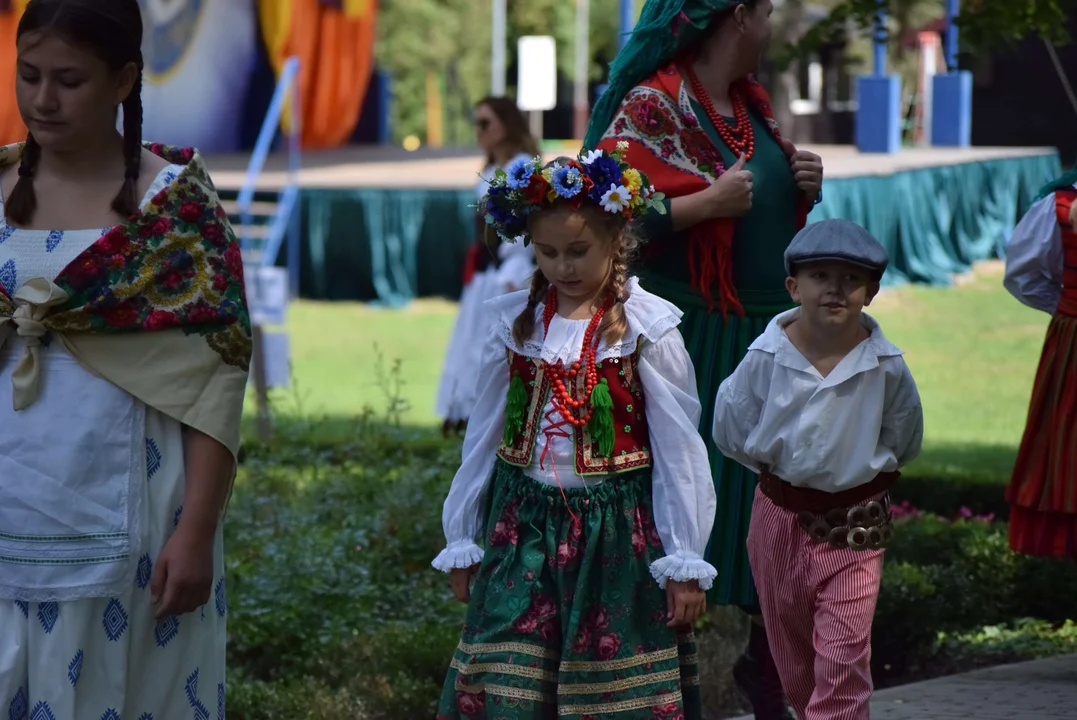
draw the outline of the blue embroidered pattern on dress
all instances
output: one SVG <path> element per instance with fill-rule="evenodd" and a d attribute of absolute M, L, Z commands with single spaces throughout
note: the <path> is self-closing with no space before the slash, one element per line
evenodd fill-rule
<path fill-rule="evenodd" d="M 115 709 L 111 708 L 106 710 L 104 714 L 101 716 L 100 720 L 121 720 L 119 715 Z"/>
<path fill-rule="evenodd" d="M 109 640 L 113 642 L 117 641 L 123 634 L 128 626 L 128 615 L 119 600 L 114 598 L 109 603 L 104 612 L 102 623 L 105 633 Z"/>
<path fill-rule="evenodd" d="M 14 259 L 9 259 L 0 269 L 0 286 L 2 286 L 9 296 L 14 293 L 16 287 L 17 277 L 16 265 Z"/>
<path fill-rule="evenodd" d="M 210 715 L 208 710 L 198 697 L 198 682 L 199 670 L 197 668 L 187 679 L 185 689 L 186 694 L 189 705 L 194 711 L 194 716 L 195 720 L 209 720 Z"/>
<path fill-rule="evenodd" d="M 149 713 L 144 713 L 137 719 L 140 720 L 154 720 L 153 714 Z"/>
<path fill-rule="evenodd" d="M 46 251 L 50 253 L 60 244 L 64 237 L 64 231 L 54 230 L 49 232 L 46 242 Z"/>
<path fill-rule="evenodd" d="M 183 505 L 180 505 L 175 512 L 173 522 L 174 527 L 178 526 L 179 521 L 180 521 L 183 509 Z"/>
<path fill-rule="evenodd" d="M 218 683 L 218 697 L 217 720 L 225 720 L 226 691 L 224 683 Z"/>
<path fill-rule="evenodd" d="M 26 720 L 28 708 L 28 701 L 25 689 L 20 686 L 15 696 L 9 706 L 9 720 Z"/>
<path fill-rule="evenodd" d="M 73 688 L 76 686 L 81 674 L 81 670 L 84 658 L 84 651 L 79 649 L 69 664 L 68 678 Z"/>
<path fill-rule="evenodd" d="M 169 615 L 157 622 L 154 633 L 157 646 L 162 648 L 166 646 L 178 635 L 179 619 L 173 615 Z"/>
<path fill-rule="evenodd" d="M 223 618 L 225 616 L 227 609 L 227 602 L 225 588 L 225 578 L 223 574 L 217 582 L 215 588 L 215 604 L 218 615 Z"/>
<path fill-rule="evenodd" d="M 29 613 L 29 607 L 27 602 L 21 601 L 14 601 L 18 608 L 23 612 L 24 618 L 28 619 Z"/>
<path fill-rule="evenodd" d="M 48 703 L 42 701 L 37 703 L 30 715 L 29 720 L 56 720 L 55 716 L 52 711 Z"/>
<path fill-rule="evenodd" d="M 161 467 L 162 455 L 155 441 L 151 438 L 146 438 L 146 452 L 147 474 L 147 479 L 151 479 Z"/>
<path fill-rule="evenodd" d="M 136 580 L 138 588 L 144 590 L 149 584 L 152 578 L 152 562 L 148 554 L 144 554 L 139 560 L 136 573 Z"/>
<path fill-rule="evenodd" d="M 10 238 L 15 232 L 15 228 L 11 226 L 4 224 L 3 230 L 0 230 L 0 244 L 1 244 Z"/>
<path fill-rule="evenodd" d="M 39 604 L 39 608 L 37 616 L 46 634 L 51 634 L 56 624 L 59 614 L 59 605 L 55 602 L 44 602 Z"/>

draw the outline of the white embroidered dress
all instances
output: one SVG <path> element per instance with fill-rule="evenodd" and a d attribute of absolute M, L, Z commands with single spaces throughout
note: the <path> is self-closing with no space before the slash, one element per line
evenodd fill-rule
<path fill-rule="evenodd" d="M 43 338 L 23 338 L 23 326 L 0 349 L 0 563 L 0 717 L 9 720 L 179 720 L 224 718 L 225 601 L 221 533 L 219 528 L 214 543 L 214 590 L 209 604 L 192 614 L 155 621 L 149 586 L 155 561 L 180 519 L 185 492 L 183 426 L 83 368 L 58 344 Z M 0 283 L 11 296 L 31 278 L 53 278 L 103 234 L 104 230 L 35 231 L 11 228 L 0 219 Z M 31 407 L 13 411 L 12 373 L 35 344 L 41 389 Z M 177 178 L 184 168 L 172 165 L 156 176 L 142 204 Z"/>
<path fill-rule="evenodd" d="M 653 563 L 650 571 L 662 588 L 670 578 L 681 582 L 696 579 L 704 590 L 711 587 L 718 571 L 703 559 L 715 517 L 716 499 L 706 448 L 698 432 L 701 408 L 696 387 L 695 371 L 677 327 L 682 314 L 673 305 L 642 289 L 635 278 L 630 278 L 625 309 L 629 329 L 617 344 L 609 345 L 601 338 L 595 360 L 617 359 L 632 353 L 639 344 L 638 374 L 643 389 L 652 455 L 652 492 L 654 521 L 667 555 Z M 571 320 L 554 315 L 547 333 L 539 321 L 530 339 L 519 346 L 512 337 L 512 323 L 527 303 L 527 290 L 488 301 L 492 324 L 484 349 L 482 367 L 478 374 L 484 384 L 464 441 L 461 463 L 443 507 L 443 525 L 447 546 L 432 563 L 443 572 L 480 563 L 484 553 L 476 541 L 483 533 L 481 507 L 494 469 L 503 433 L 506 399 L 510 383 L 506 349 L 528 357 L 569 364 L 579 357 L 589 320 Z M 581 478 L 575 474 L 575 450 L 573 437 L 550 431 L 552 399 L 547 398 L 530 466 L 523 472 L 537 482 L 565 487 L 593 486 L 604 478 Z M 541 302 L 535 312 L 541 319 L 544 306 Z"/>
<path fill-rule="evenodd" d="M 490 299 L 528 287 L 535 266 L 533 246 L 518 243 L 501 242 L 498 247 L 499 266 L 492 264 L 480 273 L 476 273 L 461 295 L 458 315 L 450 338 L 435 404 L 437 417 L 451 421 L 468 420 L 477 400 L 478 385 L 477 370 L 481 361 L 481 353 L 490 329 L 490 318 L 485 304 Z M 485 169 L 476 188 L 476 200 L 482 200 L 498 167 L 494 166 Z M 527 154 L 518 154 L 506 165 L 528 159 Z"/>

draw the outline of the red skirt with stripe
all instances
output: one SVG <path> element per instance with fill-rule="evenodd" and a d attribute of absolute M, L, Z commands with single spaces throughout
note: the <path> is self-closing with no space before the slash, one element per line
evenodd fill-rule
<path fill-rule="evenodd" d="M 1067 313 L 1057 313 L 1050 323 L 1033 389 L 1027 422 L 1012 478 L 1007 490 L 1007 499 L 1011 506 L 1009 532 L 1009 542 L 1013 550 L 1030 555 L 1057 557 L 1077 557 L 1077 318 Z"/>

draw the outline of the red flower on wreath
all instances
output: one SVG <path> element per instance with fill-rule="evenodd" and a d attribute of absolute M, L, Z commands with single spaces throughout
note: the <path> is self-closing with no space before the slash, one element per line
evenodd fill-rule
<path fill-rule="evenodd" d="M 545 200 L 550 188 L 548 184 L 542 176 L 537 174 L 532 176 L 530 181 L 524 192 L 526 201 L 530 204 L 540 204 Z"/>
<path fill-rule="evenodd" d="M 663 137 L 676 132 L 676 127 L 667 110 L 653 97 L 633 99 L 628 105 L 625 112 L 642 135 L 653 137 Z"/>

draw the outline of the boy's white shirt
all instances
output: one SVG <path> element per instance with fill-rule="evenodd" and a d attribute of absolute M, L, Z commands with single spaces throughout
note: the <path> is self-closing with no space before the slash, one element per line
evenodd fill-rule
<path fill-rule="evenodd" d="M 625 307 L 628 329 L 621 341 L 611 346 L 601 338 L 596 358 L 599 362 L 629 355 L 639 346 L 638 375 L 642 388 L 652 456 L 653 520 L 667 555 L 651 564 L 651 573 L 663 588 L 668 578 L 679 581 L 698 580 L 702 589 L 710 588 L 718 571 L 703 558 L 715 517 L 716 499 L 706 447 L 698 430 L 701 411 L 693 365 L 677 328 L 682 314 L 675 306 L 640 288 L 637 278 L 629 278 Z M 465 435 L 461 463 L 443 507 L 443 519 L 446 547 L 432 563 L 440 571 L 469 567 L 481 561 L 484 552 L 477 543 L 483 531 L 481 509 L 494 468 L 503 433 L 505 405 L 510 381 L 506 350 L 555 363 L 558 359 L 570 364 L 578 357 L 588 322 L 554 317 L 547 334 L 540 319 L 530 338 L 519 344 L 512 337 L 512 323 L 527 304 L 528 290 L 494 298 L 486 303 L 492 321 L 479 374 L 481 391 Z M 541 431 L 550 424 L 546 414 L 553 408 L 549 401 L 543 410 L 531 465 L 523 471 L 536 482 L 573 488 L 583 485 L 575 473 L 575 446 L 571 436 L 545 438 Z M 544 305 L 539 303 L 535 316 L 541 319 Z M 542 452 L 548 441 L 549 451 L 544 459 Z"/>
<path fill-rule="evenodd" d="M 716 445 L 725 455 L 758 472 L 763 465 L 789 484 L 837 493 L 869 482 L 880 472 L 897 470 L 917 456 L 921 448 L 923 428 L 921 401 L 914 381 L 899 349 L 886 340 L 877 322 L 865 313 L 861 321 L 871 335 L 852 350 L 825 378 L 792 344 L 784 328 L 800 315 L 799 307 L 777 316 L 751 345 L 745 358 L 721 385 L 717 394 L 712 432 Z"/>

